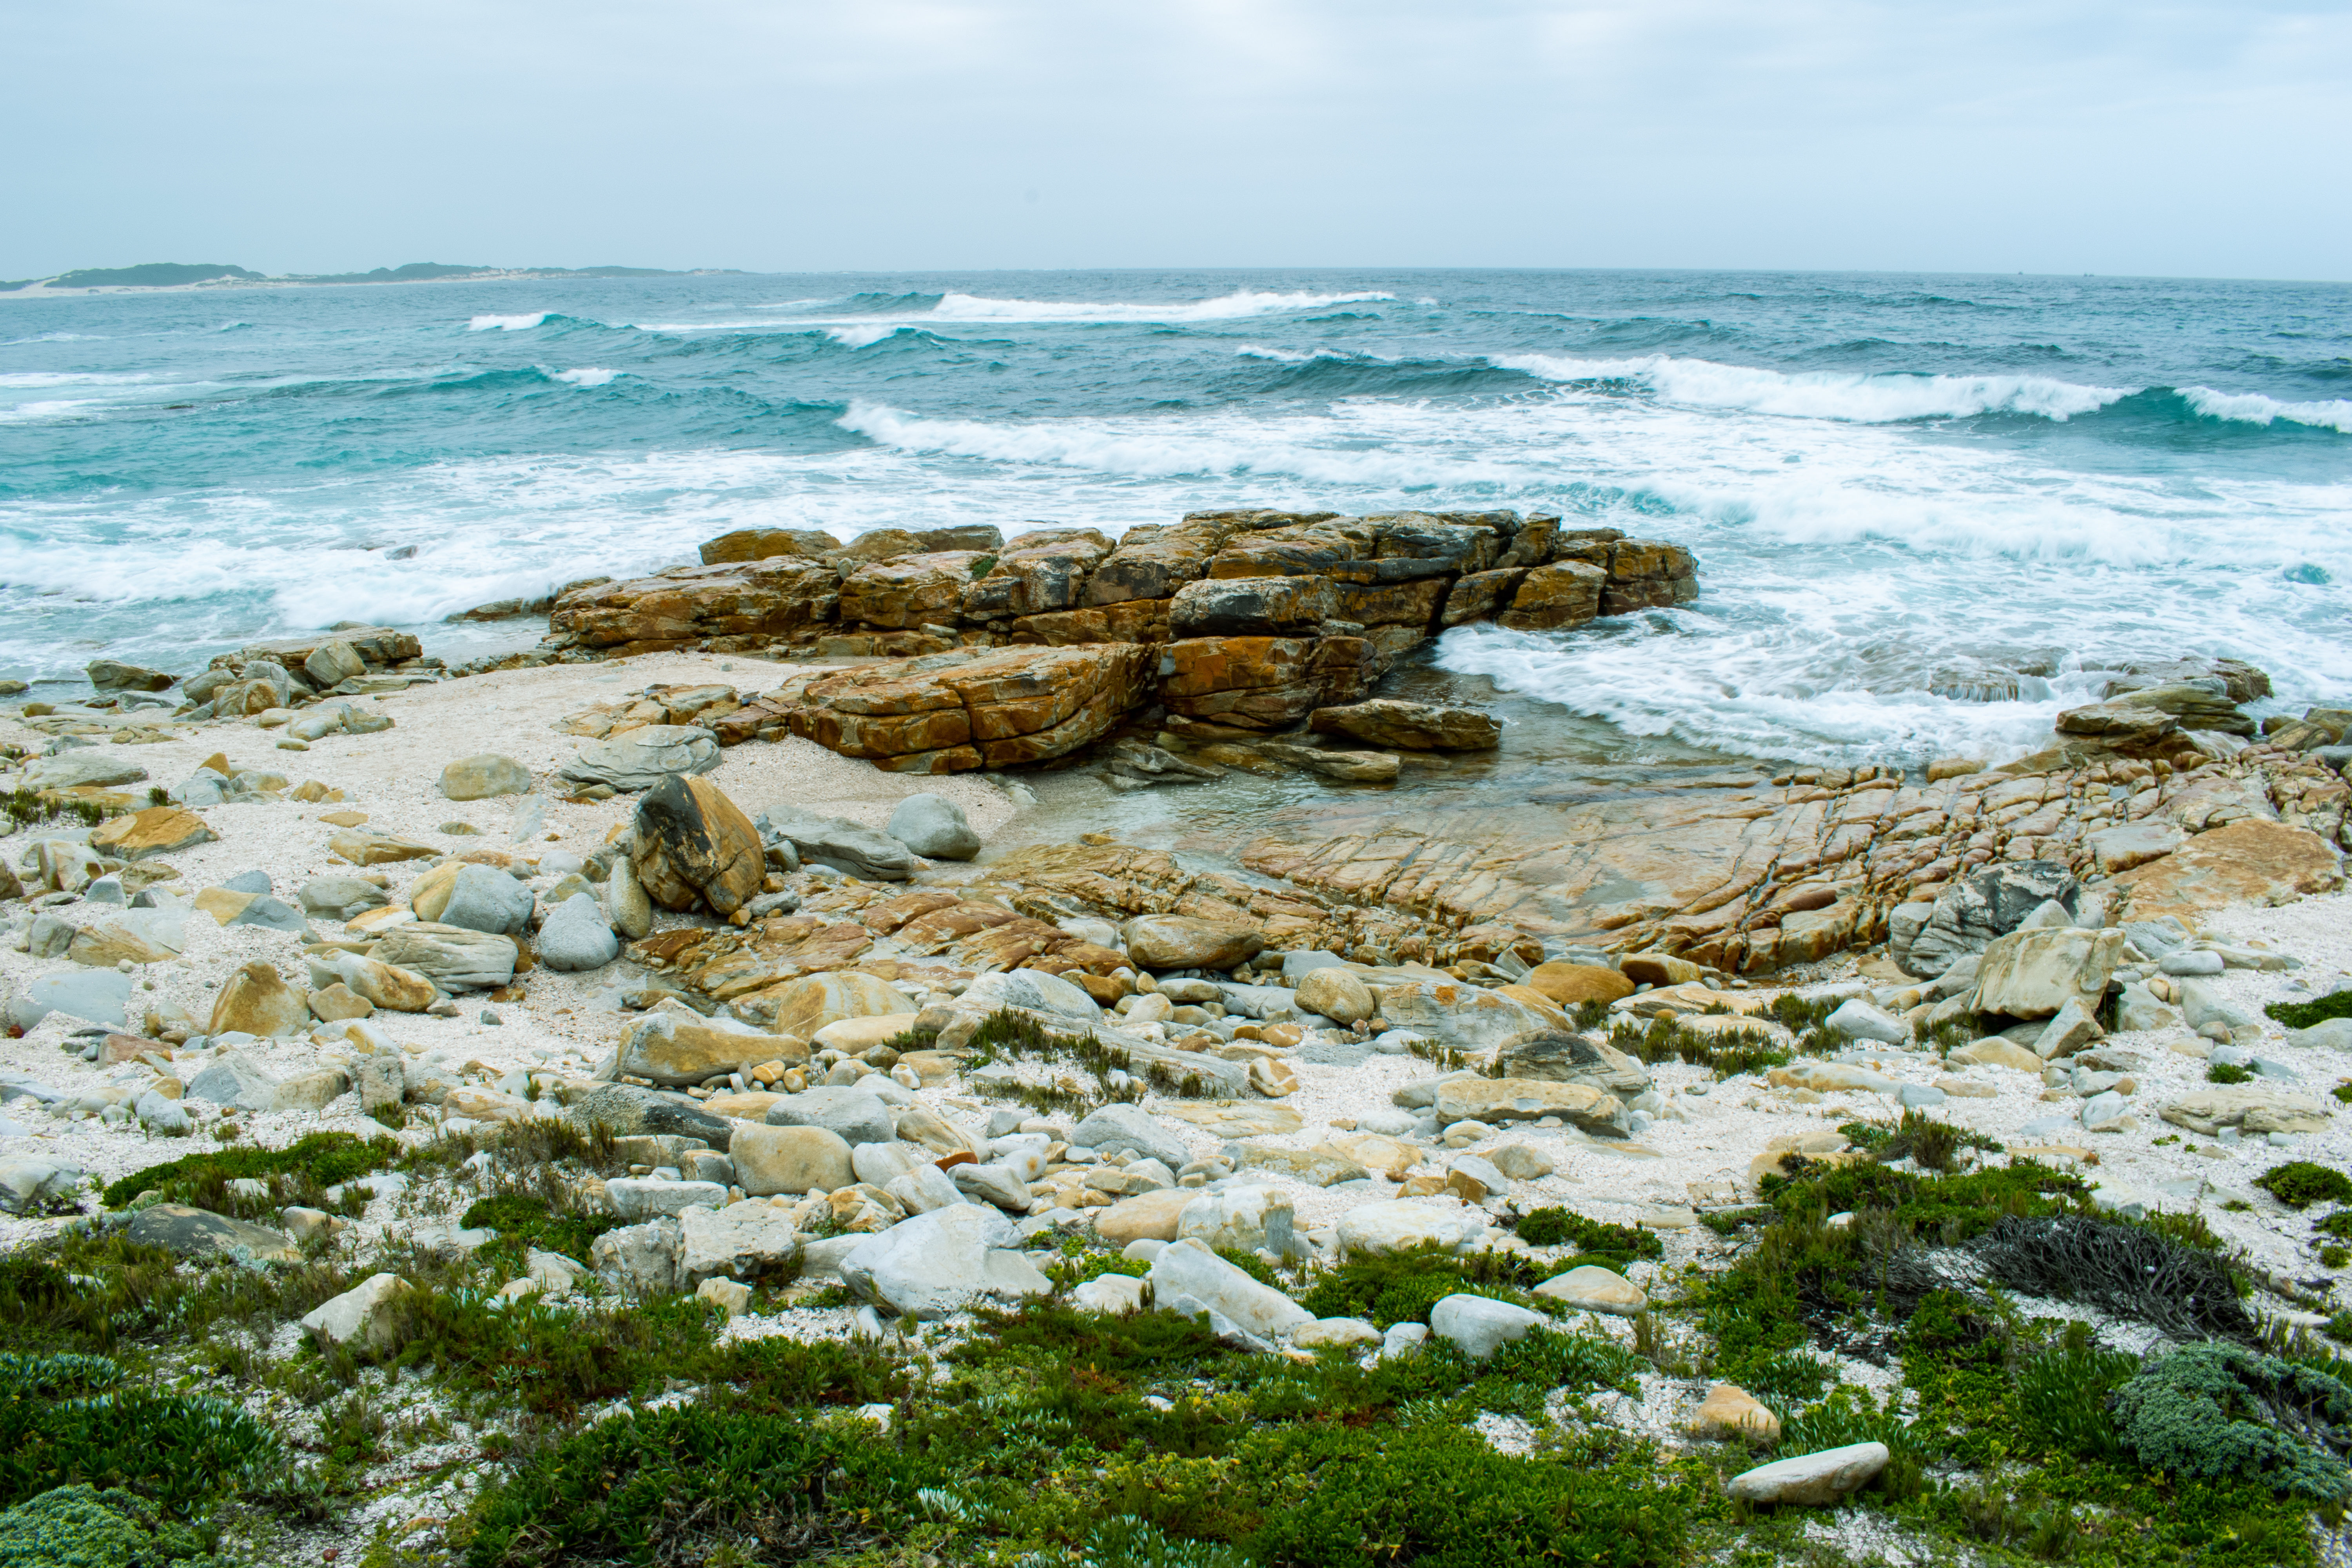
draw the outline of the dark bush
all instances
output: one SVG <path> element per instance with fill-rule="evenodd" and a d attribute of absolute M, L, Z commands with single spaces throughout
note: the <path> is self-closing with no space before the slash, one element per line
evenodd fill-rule
<path fill-rule="evenodd" d="M 1620 1268 L 1636 1259 L 1654 1259 L 1664 1257 L 1663 1246 L 1655 1234 L 1643 1228 L 1600 1222 L 1562 1208 L 1544 1206 L 1521 1216 L 1516 1228 L 1520 1238 L 1533 1246 L 1573 1245 L 1594 1260 L 1618 1260 L 1612 1265 Z"/>
<path fill-rule="evenodd" d="M 2244 1337 L 2252 1330 L 2224 1262 L 2211 1252 L 2183 1245 L 2151 1228 L 2068 1215 L 2042 1218 L 2003 1218 L 1975 1247 L 1992 1281 L 2019 1292 L 2084 1302 L 2152 1324 L 2178 1337 Z"/>
<path fill-rule="evenodd" d="M 1465 1291 L 1517 1301 L 1519 1290 L 1540 1282 L 1540 1277 L 1522 1261 L 1495 1253 L 1461 1259 L 1433 1246 L 1351 1258 L 1320 1275 L 1300 1298 L 1301 1305 L 1318 1317 L 1357 1317 L 1384 1330 L 1401 1321 L 1426 1321 L 1430 1309 L 1445 1296 Z"/>
<path fill-rule="evenodd" d="M 2352 1203 L 2352 1178 L 2334 1168 L 2305 1161 L 2295 1161 L 2275 1167 L 2257 1178 L 2254 1184 L 2270 1193 L 2274 1198 L 2290 1208 L 2299 1210 L 2319 1202 Z"/>

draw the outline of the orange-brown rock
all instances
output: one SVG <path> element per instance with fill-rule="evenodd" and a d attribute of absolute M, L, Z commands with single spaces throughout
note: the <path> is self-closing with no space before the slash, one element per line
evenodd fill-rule
<path fill-rule="evenodd" d="M 764 872 L 763 850 L 756 829 L 746 816 L 708 778 L 669 774 L 647 791 L 637 807 L 630 852 L 631 868 L 647 896 L 666 909 L 680 911 L 701 904 L 721 917 L 731 914 L 759 892 Z"/>
<path fill-rule="evenodd" d="M 1609 581 L 1606 569 L 1584 562 L 1566 561 L 1531 569 L 1519 584 L 1507 607 L 1497 618 L 1500 625 L 1516 629 L 1546 630 L 1580 626 L 1600 615 L 1602 592 Z"/>
<path fill-rule="evenodd" d="M 1534 967 L 1524 983 L 1560 1006 L 1572 1006 L 1587 1003 L 1611 1003 L 1634 994 L 1634 983 L 1619 969 L 1552 961 Z"/>
<path fill-rule="evenodd" d="M 1474 709 L 1418 703 L 1396 699 L 1374 699 L 1351 705 L 1317 709 L 1310 717 L 1309 728 L 1318 733 L 1343 733 L 1373 744 L 1416 750 L 1485 750 L 1499 745 L 1501 726 L 1492 716 Z"/>
<path fill-rule="evenodd" d="M 1683 547 L 1657 541 L 1626 539 L 1616 542 L 1608 557 L 1609 582 L 1601 595 L 1600 615 L 1619 616 L 1644 608 L 1662 607 L 1695 601 L 1698 595 L 1696 563 L 1690 552 Z"/>
<path fill-rule="evenodd" d="M 2276 822 L 2249 818 L 2196 835 L 2169 855 L 2115 876 L 2108 886 L 2127 894 L 2129 919 L 2148 921 L 2173 914 L 2191 921 L 2237 901 L 2275 906 L 2305 895 L 2336 890 L 2345 884 L 2339 856 L 2316 833 Z"/>
<path fill-rule="evenodd" d="M 1086 589 L 1085 601 L 1088 605 L 1102 606 L 1131 601 L 1170 599 L 1186 584 L 1204 576 L 1209 561 L 1235 529 L 1231 521 L 1188 519 L 1177 525 L 1141 525 L 1129 528 L 1121 537 L 1114 552 L 1096 568 Z"/>
<path fill-rule="evenodd" d="M 131 861 L 142 860 L 215 841 L 217 836 L 194 813 L 176 806 L 153 806 L 128 816 L 111 818 L 100 824 L 91 834 L 91 847 L 102 855 Z"/>
<path fill-rule="evenodd" d="M 986 575 L 968 585 L 962 601 L 965 620 L 992 621 L 1079 607 L 1089 574 L 1114 550 L 1112 539 L 1097 529 L 1040 529 L 1009 539 Z"/>
<path fill-rule="evenodd" d="M 790 635 L 833 617 L 838 596 L 838 576 L 832 567 L 794 555 L 751 562 L 677 567 L 649 577 L 572 587 L 559 595 L 550 617 L 550 644 L 635 652 L 679 647 L 709 637 L 733 637 L 764 639 Z"/>
<path fill-rule="evenodd" d="M 1442 607 L 1447 603 L 1454 580 L 1447 576 L 1431 576 L 1402 584 L 1341 584 L 1337 586 L 1339 618 L 1370 626 L 1402 626 L 1423 632 L 1437 621 Z"/>
<path fill-rule="evenodd" d="M 861 565 L 840 583 L 839 621 L 897 630 L 941 624 L 953 626 L 961 616 L 964 596 L 973 581 L 973 565 L 987 559 L 981 552 L 947 552 L 902 555 Z"/>
<path fill-rule="evenodd" d="M 939 773 L 1013 765 L 1060 756 L 1094 740 L 1148 696 L 1152 652 L 1139 644 L 1108 644 L 1058 648 L 1014 647 L 979 652 L 953 652 L 845 672 L 809 682 L 792 721 L 796 731 L 845 755 L 868 758 L 893 771 Z"/>
<path fill-rule="evenodd" d="M 1174 596 L 1169 610 L 1170 630 L 1179 638 L 1219 637 L 1310 635 L 1340 614 L 1340 596 L 1329 579 L 1312 574 L 1261 577 L 1205 579 L 1185 584 Z"/>
<path fill-rule="evenodd" d="M 1159 697 L 1172 713 L 1255 731 L 1275 731 L 1297 722 L 1317 707 L 1360 700 L 1372 679 L 1372 647 L 1364 639 L 1352 637 L 1294 638 L 1233 637 L 1179 639 L 1164 646 Z"/>
<path fill-rule="evenodd" d="M 736 530 L 700 545 L 699 557 L 704 564 L 722 564 L 783 557 L 823 558 L 843 548 L 831 534 L 816 531 L 770 529 Z"/>

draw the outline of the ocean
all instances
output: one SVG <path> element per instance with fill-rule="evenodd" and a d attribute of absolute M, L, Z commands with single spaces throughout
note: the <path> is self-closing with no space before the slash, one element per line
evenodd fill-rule
<path fill-rule="evenodd" d="M 71 681 L 100 653 L 184 671 L 242 642 L 351 619 L 410 626 L 452 660 L 532 637 L 531 626 L 442 625 L 469 605 L 693 559 L 697 543 L 730 528 L 1083 524 L 1115 531 L 1202 508 L 1255 505 L 1352 512 L 1511 507 L 1688 544 L 1701 561 L 1699 603 L 1553 635 L 1457 627 L 1416 678 L 1486 676 L 1511 700 L 1604 725 L 1626 742 L 1837 764 L 2021 752 L 2101 680 L 2084 662 L 2208 655 L 2253 661 L 2276 682 L 2264 713 L 2352 698 L 2352 286 L 2091 278 L 1572 271 L 1124 271 L 678 278 L 206 290 L 0 302 L 0 676 Z"/>

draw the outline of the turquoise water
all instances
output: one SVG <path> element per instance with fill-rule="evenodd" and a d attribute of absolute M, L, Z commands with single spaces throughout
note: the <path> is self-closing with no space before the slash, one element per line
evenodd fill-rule
<path fill-rule="evenodd" d="M 354 618 L 417 626 L 436 651 L 465 652 L 490 634 L 438 624 L 465 606 L 689 559 L 698 542 L 731 528 L 1093 524 L 1113 531 L 1204 506 L 1538 508 L 1691 544 L 1702 557 L 1702 602 L 1559 636 L 1457 629 L 1436 659 L 1630 732 L 1760 755 L 1855 762 L 2024 746 L 2096 683 L 2081 661 L 2196 653 L 2249 658 L 2273 672 L 2282 707 L 2352 695 L 2352 288 L 2337 285 L 1919 276 L 1344 271 L 767 276 L 200 291 L 0 302 L 0 674 L 67 677 L 100 652 L 184 668 L 242 640 Z"/>

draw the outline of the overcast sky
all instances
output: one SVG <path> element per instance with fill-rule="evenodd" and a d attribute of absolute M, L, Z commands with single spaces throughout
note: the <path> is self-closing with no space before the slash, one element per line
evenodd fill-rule
<path fill-rule="evenodd" d="M 410 261 L 735 267 L 762 270 L 1194 266 L 1595 266 L 2071 272 L 2352 279 L 2352 183 L 2343 167 L 2352 77 L 2352 7 L 2334 0 L 409 0 L 376 6 L 249 0 L 7 0 L 0 278 L 154 260 L 229 261 L 269 271 L 334 271 Z"/>

